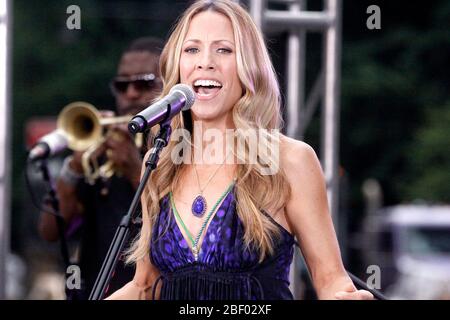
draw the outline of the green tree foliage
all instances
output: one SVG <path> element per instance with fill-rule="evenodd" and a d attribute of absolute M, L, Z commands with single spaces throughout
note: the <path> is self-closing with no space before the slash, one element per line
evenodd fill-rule
<path fill-rule="evenodd" d="M 410 162 L 408 173 L 408 177 L 404 184 L 400 184 L 400 189 L 407 200 L 422 199 L 435 202 L 450 202 L 450 103 L 447 103 L 444 107 L 432 108 L 426 111 L 426 122 L 414 133 L 414 142 L 409 146 L 408 151 Z"/>
<path fill-rule="evenodd" d="M 435 1 L 427 7 L 410 5 L 400 2 L 384 2 L 380 4 L 382 15 L 382 29 L 378 31 L 368 31 L 356 26 L 360 21 L 349 19 L 344 24 L 344 35 L 342 72 L 341 155 L 343 165 L 350 175 L 353 204 L 361 204 L 361 183 L 369 177 L 374 177 L 381 182 L 385 194 L 386 204 L 393 204 L 418 198 L 429 201 L 449 201 L 450 187 L 450 163 L 444 154 L 449 154 L 449 146 L 450 126 L 448 120 L 450 71 L 450 5 L 445 1 Z M 344 13 L 355 12 L 358 8 L 348 6 Z M 365 8 L 362 4 L 359 10 Z"/>

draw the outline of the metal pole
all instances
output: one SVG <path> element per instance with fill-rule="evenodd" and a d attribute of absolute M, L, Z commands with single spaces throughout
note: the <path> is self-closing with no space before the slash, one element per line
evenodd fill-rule
<path fill-rule="evenodd" d="M 338 183 L 339 147 L 339 117 L 340 103 L 339 99 L 340 93 L 340 61 L 341 13 L 341 0 L 326 0 L 326 11 L 334 17 L 332 23 L 325 33 L 325 51 L 324 58 L 325 76 L 324 91 L 322 147 L 322 163 L 326 181 L 328 187 L 327 189 L 330 210 L 334 223 L 336 229 L 338 225 L 338 201 L 339 187 Z"/>
<path fill-rule="evenodd" d="M 304 95 L 305 55 L 306 31 L 299 28 L 291 28 L 288 37 L 287 64 L 287 68 L 286 72 L 287 76 L 287 135 L 294 138 L 299 138 L 300 124 L 301 115 L 304 108 Z M 301 280 L 299 277 L 301 266 L 301 259 L 299 250 L 295 250 L 293 261 L 290 268 L 290 284 L 291 290 L 295 299 L 301 299 Z M 296 2 L 289 4 L 289 12 L 298 12 L 305 9 L 305 0 L 300 0 Z"/>
<path fill-rule="evenodd" d="M 10 90 L 10 30 L 11 21 L 7 18 L 10 8 L 10 3 L 6 0 L 0 1 L 0 149 L 0 241 L 0 299 L 6 299 L 6 261 L 10 248 L 10 230 L 10 159 L 10 126 L 9 122 L 10 116 L 10 98 L 9 94 Z"/>
<path fill-rule="evenodd" d="M 252 17 L 257 27 L 263 32 L 264 27 L 263 22 L 263 15 L 264 9 L 266 6 L 266 0 L 250 0 L 250 14 Z"/>
<path fill-rule="evenodd" d="M 266 24 L 276 28 L 290 28 L 294 27 L 299 28 L 304 28 L 314 30 L 323 30 L 329 27 L 332 23 L 333 17 L 326 13 L 322 12 L 298 12 L 269 10 L 264 13 L 264 20 Z"/>
<path fill-rule="evenodd" d="M 294 138 L 298 139 L 300 119 L 304 108 L 304 88 L 305 60 L 305 44 L 306 34 L 304 30 L 297 28 L 291 28 L 288 38 L 288 45 L 287 68 L 286 72 L 287 76 L 287 102 L 288 114 L 287 135 Z M 297 12 L 304 9 L 304 0 L 300 0 L 298 3 L 294 3 L 289 6 L 289 10 L 292 12 Z"/>

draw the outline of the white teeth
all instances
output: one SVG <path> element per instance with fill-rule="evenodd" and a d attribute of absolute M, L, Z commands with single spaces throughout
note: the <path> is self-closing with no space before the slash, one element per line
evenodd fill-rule
<path fill-rule="evenodd" d="M 214 86 L 221 87 L 222 85 L 222 84 L 216 81 L 212 80 L 206 80 L 200 79 L 202 80 L 197 80 L 194 82 L 194 86 Z"/>

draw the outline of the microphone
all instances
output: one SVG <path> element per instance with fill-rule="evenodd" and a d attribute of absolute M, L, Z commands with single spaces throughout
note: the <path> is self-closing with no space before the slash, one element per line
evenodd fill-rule
<path fill-rule="evenodd" d="M 181 111 L 184 111 L 190 109 L 194 103 L 195 99 L 195 94 L 192 88 L 185 84 L 176 84 L 170 91 L 168 95 L 151 105 L 133 117 L 129 123 L 128 126 L 129 131 L 133 134 L 143 132 L 148 128 L 150 128 L 157 124 L 168 121 Z"/>
<path fill-rule="evenodd" d="M 61 130 L 57 129 L 46 135 L 42 137 L 30 151 L 28 157 L 28 161 L 34 161 L 44 159 L 54 155 L 62 151 L 67 148 L 68 142 L 66 137 Z"/>

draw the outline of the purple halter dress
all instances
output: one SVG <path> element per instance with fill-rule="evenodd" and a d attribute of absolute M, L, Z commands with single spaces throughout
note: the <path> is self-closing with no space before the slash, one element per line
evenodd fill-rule
<path fill-rule="evenodd" d="M 236 202 L 233 188 L 226 196 L 213 216 L 201 245 L 197 262 L 176 222 L 170 204 L 168 195 L 161 199 L 160 206 L 161 210 L 153 229 L 151 242 L 150 257 L 152 264 L 159 269 L 160 275 L 153 285 L 153 298 L 157 287 L 161 285 L 160 300 L 277 300 L 294 299 L 289 289 L 289 271 L 293 256 L 293 246 L 296 241 L 290 233 L 266 214 L 281 229 L 281 237 L 274 240 L 275 244 L 274 255 L 266 257 L 262 262 L 258 263 L 259 256 L 257 251 L 244 250 L 243 241 L 244 232 L 242 223 L 236 213 Z"/>

